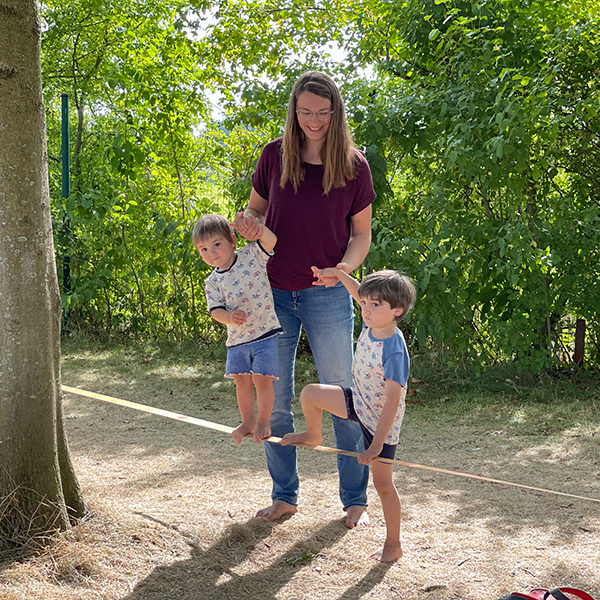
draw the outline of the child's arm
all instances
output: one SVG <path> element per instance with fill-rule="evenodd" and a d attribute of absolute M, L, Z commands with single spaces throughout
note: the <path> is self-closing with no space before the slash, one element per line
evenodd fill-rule
<path fill-rule="evenodd" d="M 211 275 L 205 280 L 205 292 L 208 308 L 212 318 L 221 323 L 227 325 L 240 325 L 246 322 L 247 316 L 244 311 L 238 309 L 230 311 L 225 308 L 226 304 L 225 294 L 218 283 L 216 283 Z"/>
<path fill-rule="evenodd" d="M 245 312 L 241 310 L 237 309 L 232 311 L 229 311 L 223 308 L 216 308 L 211 311 L 211 316 L 217 321 L 223 324 L 227 324 L 240 325 L 246 322 L 247 316 Z"/>
<path fill-rule="evenodd" d="M 330 286 L 327 281 L 329 279 L 336 279 L 342 282 L 348 291 L 357 302 L 361 302 L 358 294 L 359 282 L 353 278 L 342 269 L 332 268 L 319 269 L 315 266 L 311 267 L 314 275 L 318 280 L 314 285 L 324 285 L 329 288 Z"/>
<path fill-rule="evenodd" d="M 277 242 L 277 236 L 270 229 L 263 225 L 263 229 L 262 233 L 258 239 L 261 243 L 262 248 L 268 253 L 272 251 L 275 246 Z"/>
<path fill-rule="evenodd" d="M 383 448 L 383 445 L 393 425 L 398 409 L 399 401 L 403 401 L 406 395 L 406 388 L 399 383 L 390 379 L 385 379 L 385 400 L 381 415 L 371 444 L 358 458 L 358 462 L 362 464 L 370 464 L 374 458 L 380 454 Z"/>

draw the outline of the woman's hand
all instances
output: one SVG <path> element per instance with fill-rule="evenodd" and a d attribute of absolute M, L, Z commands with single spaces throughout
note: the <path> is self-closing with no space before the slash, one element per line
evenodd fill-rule
<path fill-rule="evenodd" d="M 338 270 L 342 270 L 339 265 L 335 268 L 331 267 L 323 269 L 320 269 L 315 266 L 311 267 L 314 277 L 318 280 L 313 282 L 313 285 L 318 285 L 328 287 L 332 287 L 336 285 L 340 279 Z"/>
<path fill-rule="evenodd" d="M 236 215 L 233 224 L 234 228 L 246 239 L 249 241 L 253 241 L 259 239 L 263 233 L 263 226 L 255 216 L 241 212 Z"/>

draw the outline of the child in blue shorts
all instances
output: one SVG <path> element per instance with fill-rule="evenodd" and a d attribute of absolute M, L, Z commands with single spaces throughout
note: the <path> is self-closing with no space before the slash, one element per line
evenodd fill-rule
<path fill-rule="evenodd" d="M 253 434 L 254 440 L 258 443 L 271 436 L 270 421 L 274 400 L 273 379 L 278 379 L 278 356 L 277 335 L 283 332 L 274 309 L 272 293 L 267 274 L 266 266 L 277 240 L 275 234 L 264 226 L 262 235 L 257 241 L 249 243 L 236 253 L 236 237 L 228 220 L 219 215 L 211 214 L 201 217 L 195 224 L 192 236 L 193 243 L 203 260 L 214 269 L 205 282 L 206 297 L 209 311 L 215 320 L 228 326 L 226 376 L 233 378 L 236 384 L 236 395 L 243 423 L 230 434 L 239 445 L 243 437 Z M 241 215 L 236 216 L 235 226 L 242 227 L 246 220 L 255 218 Z M 255 418 L 254 403 L 255 389 L 257 409 Z"/>
<path fill-rule="evenodd" d="M 379 271 L 366 276 L 360 283 L 340 269 L 330 268 L 319 270 L 313 266 L 313 271 L 318 280 L 315 284 L 328 285 L 341 281 L 361 307 L 364 326 L 355 350 L 352 371 L 353 384 L 351 388 L 321 384 L 310 384 L 302 390 L 300 398 L 307 428 L 306 433 L 291 433 L 284 436 L 281 443 L 314 447 L 322 443 L 321 429 L 322 411 L 326 410 L 335 415 L 358 422 L 361 426 L 366 450 L 358 458 L 359 463 L 372 465 L 373 482 L 381 500 L 386 526 L 386 539 L 383 547 L 373 554 L 372 558 L 385 562 L 393 562 L 402 556 L 400 537 L 400 500 L 393 481 L 392 464 L 373 460 L 377 457 L 394 459 L 405 408 L 406 387 L 409 373 L 409 357 L 403 336 L 396 323 L 404 318 L 415 302 L 416 292 L 412 279 L 391 270 Z"/>

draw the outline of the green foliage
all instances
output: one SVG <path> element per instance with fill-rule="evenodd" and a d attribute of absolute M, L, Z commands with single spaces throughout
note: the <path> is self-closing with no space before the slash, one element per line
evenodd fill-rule
<path fill-rule="evenodd" d="M 52 160 L 50 170 L 59 274 L 63 274 L 63 302 L 71 323 L 117 331 L 147 332 L 155 336 L 221 336 L 206 314 L 201 287 L 207 270 L 190 245 L 190 227 L 199 214 L 211 210 L 231 216 L 246 205 L 251 185 L 250 178 L 263 144 L 281 134 L 292 83 L 308 67 L 329 71 L 341 85 L 356 142 L 370 161 L 377 196 L 373 226 L 373 245 L 364 270 L 386 267 L 401 268 L 418 281 L 419 299 L 405 327 L 415 346 L 443 349 L 477 367 L 514 359 L 521 369 L 539 371 L 570 358 L 574 318 L 588 320 L 587 361 L 600 361 L 599 283 L 600 69 L 599 11 L 591 0 L 562 5 L 536 1 L 525 4 L 509 0 L 391 0 L 363 0 L 352 5 L 330 0 L 302 4 L 236 1 L 204 3 L 169 0 L 156 5 L 145 0 L 126 0 L 116 5 L 87 0 L 46 2 L 43 58 L 50 155 L 57 159 L 60 146 L 58 97 L 67 91 L 72 99 L 72 192 L 69 198 L 60 198 L 60 162 Z M 333 61 L 330 50 L 341 48 L 344 58 Z"/>
<path fill-rule="evenodd" d="M 598 24 L 561 7 L 538 2 L 524 7 L 513 2 L 414 2 L 390 4 L 369 23 L 362 21 L 362 53 L 381 64 L 376 95 L 379 109 L 366 116 L 360 124 L 360 135 L 370 144 L 379 138 L 379 150 L 386 158 L 394 196 L 379 211 L 375 227 L 375 248 L 369 257 L 369 267 L 400 266 L 417 279 L 421 295 L 412 323 L 418 343 L 442 344 L 480 364 L 516 358 L 522 367 L 539 371 L 562 356 L 561 329 L 574 316 L 584 316 L 597 328 L 598 303 L 598 227 L 597 153 L 600 122 L 592 105 L 598 101 Z M 590 157 L 588 168 L 581 168 L 582 153 Z"/>
<path fill-rule="evenodd" d="M 44 73 L 50 153 L 58 156 L 60 141 L 57 103 L 60 93 L 69 93 L 77 119 L 72 126 L 72 192 L 68 199 L 60 198 L 58 163 L 50 165 L 59 273 L 63 274 L 63 303 L 71 325 L 84 322 L 88 326 L 124 331 L 145 331 L 180 336 L 186 331 L 209 335 L 211 326 L 199 297 L 204 265 L 194 258 L 190 229 L 199 212 L 222 208 L 223 191 L 218 182 L 219 168 L 214 166 L 212 142 L 194 132 L 211 120 L 205 90 L 215 73 L 211 65 L 204 69 L 196 67 L 203 52 L 202 44 L 194 42 L 186 32 L 194 10 L 185 2 L 140 5 L 139 1 L 120 3 L 118 7 L 99 3 L 46 3 L 44 16 L 48 25 L 43 42 Z"/>

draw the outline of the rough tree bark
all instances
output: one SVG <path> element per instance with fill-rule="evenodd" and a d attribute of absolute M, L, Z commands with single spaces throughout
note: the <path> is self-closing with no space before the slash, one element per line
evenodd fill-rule
<path fill-rule="evenodd" d="M 0 531 L 5 539 L 23 539 L 28 534 L 68 527 L 71 520 L 84 515 L 85 507 L 69 456 L 63 421 L 60 369 L 60 301 L 54 256 L 48 182 L 46 134 L 41 82 L 40 57 L 41 24 L 36 0 L 0 0 Z"/>

